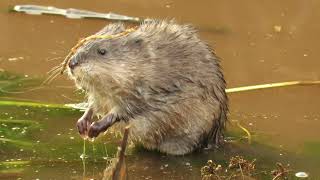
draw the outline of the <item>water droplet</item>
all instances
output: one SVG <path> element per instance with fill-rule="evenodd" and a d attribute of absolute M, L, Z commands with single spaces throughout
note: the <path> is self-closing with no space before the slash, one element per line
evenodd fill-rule
<path fill-rule="evenodd" d="M 81 159 L 85 159 L 89 157 L 85 154 L 81 154 L 80 157 Z"/>

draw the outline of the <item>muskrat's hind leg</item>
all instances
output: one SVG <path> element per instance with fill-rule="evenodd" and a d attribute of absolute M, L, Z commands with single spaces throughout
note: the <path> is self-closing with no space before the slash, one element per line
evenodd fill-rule
<path fill-rule="evenodd" d="M 92 138 L 97 137 L 100 133 L 105 131 L 116 122 L 119 120 L 114 114 L 110 113 L 100 120 L 96 122 L 93 122 L 90 126 L 88 130 L 88 137 Z"/>
<path fill-rule="evenodd" d="M 88 131 L 89 127 L 91 123 L 93 112 L 94 111 L 90 108 L 88 108 L 83 115 L 77 122 L 77 127 L 79 132 L 82 137 L 85 137 Z"/>

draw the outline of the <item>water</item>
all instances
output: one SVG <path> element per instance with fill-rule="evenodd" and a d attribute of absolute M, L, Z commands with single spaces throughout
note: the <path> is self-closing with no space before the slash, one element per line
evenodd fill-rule
<path fill-rule="evenodd" d="M 161 18 L 174 18 L 181 23 L 192 23 L 198 28 L 202 39 L 208 42 L 222 59 L 222 64 L 228 85 L 230 87 L 296 80 L 320 80 L 318 56 L 320 56 L 317 35 L 320 29 L 318 21 L 320 17 L 320 2 L 313 0 L 259 1 L 248 0 L 242 1 L 184 1 L 180 0 L 170 1 L 149 1 L 145 0 L 133 1 L 128 0 L 103 2 L 98 0 L 88 1 L 46 1 L 40 2 L 44 5 L 66 8 L 77 8 L 100 12 L 113 12 L 130 16 Z M 320 140 L 319 86 L 298 86 L 292 87 L 254 91 L 230 94 L 231 120 L 237 120 L 252 133 L 254 144 L 248 145 L 246 139 L 231 144 L 217 152 L 202 152 L 182 157 L 174 157 L 129 148 L 127 163 L 130 179 L 199 179 L 201 168 L 209 158 L 224 164 L 230 156 L 241 154 L 250 159 L 257 158 L 257 165 L 262 169 L 271 170 L 276 162 L 289 164 L 294 173 L 305 172 L 313 179 L 320 178 L 318 169 L 320 162 Z M 38 109 L 12 108 L 0 109 L 0 118 L 5 119 L 21 119 L 32 120 L 38 123 L 27 125 L 18 125 L 3 123 L 8 127 L 0 126 L 9 130 L 1 133 L 9 138 L 13 136 L 34 144 L 28 149 L 21 145 L 13 145 L 9 142 L 0 145 L 0 161 L 28 161 L 26 165 L 20 165 L 14 173 L 1 173 L 0 178 L 13 179 L 20 177 L 24 179 L 81 179 L 84 173 L 81 158 L 83 142 L 77 134 L 74 124 L 81 113 L 67 110 Z M 79 38 L 85 37 L 97 31 L 110 21 L 100 20 L 78 20 L 55 16 L 36 16 L 14 13 L 7 14 L 7 7 L 16 3 L 36 4 L 40 1 L 15 1 L 2 0 L 0 4 L 0 43 L 0 69 L 31 79 L 43 79 L 51 68 L 59 63 Z M 74 88 L 72 82 L 61 76 L 48 86 L 23 93 L 2 94 L 0 100 L 17 99 L 59 104 L 81 102 L 82 97 Z M 105 159 L 114 156 L 118 140 L 109 135 L 94 144 L 87 142 L 86 179 L 94 178 L 99 179 L 106 165 Z M 229 128 L 230 137 L 235 134 L 246 135 L 230 120 Z M 0 164 L 0 172 L 13 169 Z M 21 134 L 24 127 L 28 127 L 25 134 Z M 31 83 L 29 87 L 36 87 L 35 83 Z"/>

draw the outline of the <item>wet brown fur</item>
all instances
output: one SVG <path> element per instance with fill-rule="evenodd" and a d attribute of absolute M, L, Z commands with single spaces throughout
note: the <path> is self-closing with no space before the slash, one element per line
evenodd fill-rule
<path fill-rule="evenodd" d="M 179 25 L 172 21 L 161 21 L 153 20 L 141 24 L 136 30 L 123 37 L 118 37 L 114 39 L 99 39 L 88 42 L 77 50 L 73 57 L 81 63 L 71 72 L 69 68 L 70 77 L 74 79 L 78 87 L 86 91 L 89 103 L 95 113 L 102 116 L 111 112 L 121 119 L 117 126 L 127 124 L 131 125 L 130 137 L 133 142 L 140 143 L 148 149 L 155 149 L 165 153 L 179 155 L 189 153 L 200 147 L 204 147 L 208 144 L 218 144 L 222 137 L 227 119 L 228 101 L 225 91 L 226 85 L 217 56 L 206 43 L 200 40 L 195 29 L 189 25 Z M 110 24 L 96 34 L 103 35 L 122 33 L 125 29 L 122 24 Z M 106 56 L 99 56 L 95 49 L 104 47 L 108 51 Z"/>

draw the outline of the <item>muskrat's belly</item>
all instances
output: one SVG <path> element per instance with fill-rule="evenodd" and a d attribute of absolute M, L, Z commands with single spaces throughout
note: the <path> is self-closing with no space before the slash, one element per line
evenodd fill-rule
<path fill-rule="evenodd" d="M 144 116 L 138 116 L 130 121 L 130 136 L 133 142 L 142 144 L 145 148 L 158 150 L 165 153 L 177 155 L 183 155 L 191 152 L 196 148 L 202 145 L 203 138 L 214 128 L 214 122 L 215 120 L 214 111 L 219 112 L 219 110 L 211 105 L 202 103 L 199 99 L 192 102 L 183 102 L 177 106 L 173 107 L 168 107 L 163 111 L 149 112 L 144 114 Z M 192 108 L 189 103 L 193 104 Z"/>
<path fill-rule="evenodd" d="M 202 145 L 203 140 L 210 132 L 214 128 L 214 122 L 217 121 L 220 116 L 221 111 L 219 102 L 213 98 L 204 100 L 200 98 L 190 98 L 188 99 L 180 100 L 173 104 L 167 104 L 161 107 L 156 111 L 146 110 L 130 119 L 126 122 L 122 121 L 114 125 L 114 129 L 121 132 L 125 126 L 130 125 L 130 138 L 134 143 L 138 143 L 142 145 L 147 149 L 158 150 L 164 153 L 176 155 L 183 155 L 191 152 L 196 148 Z M 109 107 L 104 105 L 108 103 L 100 100 L 99 108 L 103 107 L 107 108 Z"/>

